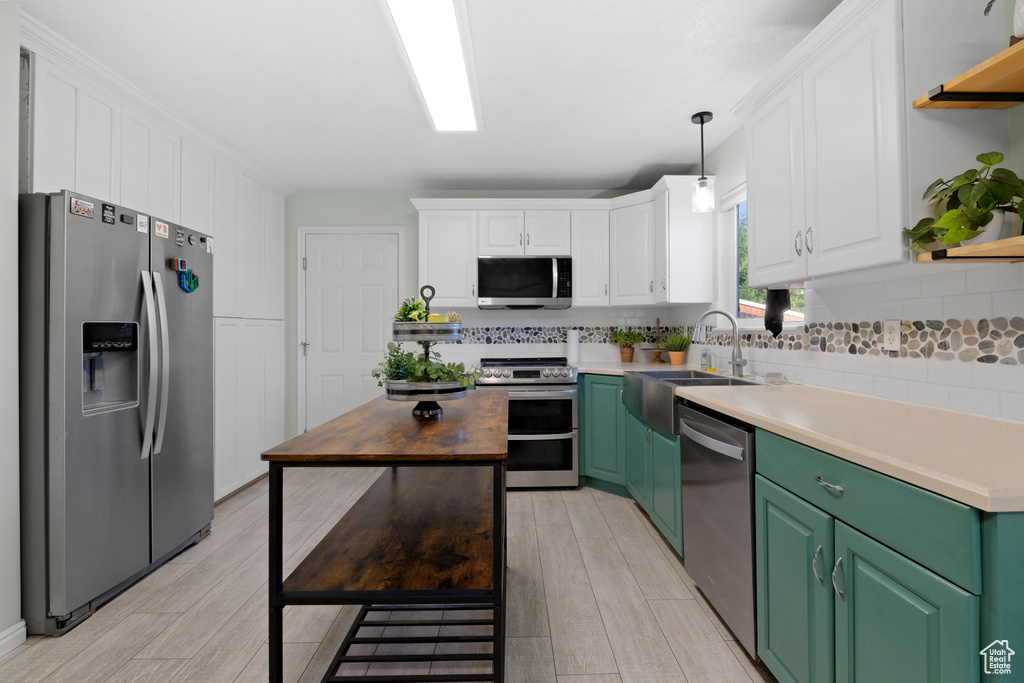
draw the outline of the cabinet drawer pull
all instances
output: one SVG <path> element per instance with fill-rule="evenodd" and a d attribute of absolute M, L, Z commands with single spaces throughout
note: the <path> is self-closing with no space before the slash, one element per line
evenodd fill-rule
<path fill-rule="evenodd" d="M 816 476 L 816 480 L 823 488 L 840 493 L 844 493 L 844 488 L 841 486 L 832 484 L 827 482 L 820 476 Z"/>
<path fill-rule="evenodd" d="M 652 294 L 654 289 L 653 284 L 653 280 L 651 280 L 649 286 L 649 290 Z"/>
<path fill-rule="evenodd" d="M 818 573 L 816 565 L 817 558 L 821 553 L 823 545 L 819 544 L 812 558 L 812 570 L 816 579 L 819 584 L 823 585 L 823 580 Z"/>
<path fill-rule="evenodd" d="M 799 231 L 794 238 L 794 248 L 798 256 L 802 256 L 803 252 L 802 237 L 802 231 Z"/>
<path fill-rule="evenodd" d="M 523 244 L 523 235 L 524 234 L 520 233 L 519 238 L 519 246 L 522 246 Z"/>
<path fill-rule="evenodd" d="M 604 288 L 604 295 L 607 296 L 608 294 L 608 285 L 609 284 L 605 283 Z"/>
<path fill-rule="evenodd" d="M 831 575 L 833 587 L 837 596 L 841 599 L 845 598 L 843 592 L 838 589 L 836 581 L 836 574 L 840 566 L 842 560 L 841 555 L 836 561 Z"/>

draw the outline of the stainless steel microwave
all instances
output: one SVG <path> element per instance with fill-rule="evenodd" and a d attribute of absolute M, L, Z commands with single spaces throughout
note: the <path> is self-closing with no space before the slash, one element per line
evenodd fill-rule
<path fill-rule="evenodd" d="M 572 257 L 532 256 L 478 256 L 477 280 L 478 292 L 478 307 L 482 309 L 568 309 L 572 302 Z"/>

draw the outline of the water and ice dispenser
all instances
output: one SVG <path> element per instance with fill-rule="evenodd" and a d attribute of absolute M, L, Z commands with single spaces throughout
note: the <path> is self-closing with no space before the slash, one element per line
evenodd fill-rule
<path fill-rule="evenodd" d="M 139 401 L 139 363 L 138 322 L 84 322 L 83 327 L 83 348 L 82 377 L 83 413 L 88 414 L 137 406 Z"/>

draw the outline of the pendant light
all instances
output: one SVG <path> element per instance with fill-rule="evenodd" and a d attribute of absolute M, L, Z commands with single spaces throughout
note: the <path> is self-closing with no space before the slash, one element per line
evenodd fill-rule
<path fill-rule="evenodd" d="M 693 183 L 692 200 L 692 210 L 696 213 L 704 213 L 712 211 L 715 207 L 714 180 L 706 177 L 704 173 L 704 144 L 703 127 L 705 123 L 712 120 L 714 114 L 706 111 L 694 114 L 691 118 L 692 123 L 701 125 L 701 176 Z"/>

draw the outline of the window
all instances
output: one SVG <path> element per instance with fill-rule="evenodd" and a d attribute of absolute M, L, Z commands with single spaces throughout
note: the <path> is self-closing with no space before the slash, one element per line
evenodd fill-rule
<path fill-rule="evenodd" d="M 768 290 L 749 287 L 747 274 L 748 254 L 747 210 L 745 187 L 741 187 L 723 197 L 722 212 L 726 220 L 724 225 L 726 236 L 724 243 L 734 245 L 734 249 L 724 249 L 724 254 L 735 254 L 735 258 L 724 270 L 730 273 L 735 273 L 735 279 L 722 283 L 721 301 L 727 309 L 733 311 L 741 327 L 763 329 L 763 321 Z M 784 323 L 798 324 L 804 322 L 804 292 L 802 283 L 790 286 L 791 308 L 784 315 Z"/>

